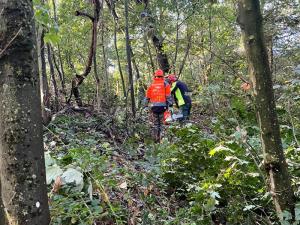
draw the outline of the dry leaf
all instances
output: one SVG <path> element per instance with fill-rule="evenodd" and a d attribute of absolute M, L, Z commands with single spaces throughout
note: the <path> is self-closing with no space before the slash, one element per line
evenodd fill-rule
<path fill-rule="evenodd" d="M 57 193 L 61 187 L 62 185 L 62 180 L 60 176 L 57 176 L 54 183 L 52 190 L 52 193 Z"/>
<path fill-rule="evenodd" d="M 122 189 L 127 189 L 127 182 L 126 181 L 121 184 L 118 186 Z"/>
<path fill-rule="evenodd" d="M 250 83 L 243 83 L 241 86 L 241 87 L 244 91 L 248 91 L 252 88 L 251 87 Z"/>

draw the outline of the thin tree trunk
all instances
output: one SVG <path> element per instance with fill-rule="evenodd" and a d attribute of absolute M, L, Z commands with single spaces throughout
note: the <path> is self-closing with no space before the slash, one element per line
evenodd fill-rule
<path fill-rule="evenodd" d="M 66 87 L 65 84 L 65 73 L 63 63 L 61 52 L 60 46 L 58 44 L 58 53 L 60 68 L 61 68 L 62 78 L 63 84 L 61 84 L 65 87 Z M 66 88 L 65 89 L 66 91 Z M 66 96 L 66 93 L 65 94 Z"/>
<path fill-rule="evenodd" d="M 45 37 L 45 31 L 43 28 L 41 36 L 41 43 L 40 47 L 41 51 L 40 53 L 41 55 L 41 66 L 42 78 L 42 82 L 43 98 L 44 107 L 45 105 L 48 109 L 49 107 L 49 89 L 47 76 L 46 67 L 45 50 L 44 35 Z"/>
<path fill-rule="evenodd" d="M 102 23 L 101 28 L 101 34 L 102 50 L 103 67 L 104 80 L 105 78 L 106 85 L 105 92 L 106 92 L 110 89 L 109 86 L 108 70 L 107 65 L 107 61 L 105 45 L 104 34 L 104 24 L 102 20 L 101 25 Z"/>
<path fill-rule="evenodd" d="M 283 151 L 281 140 L 278 120 L 276 111 L 271 74 L 266 47 L 265 48 L 262 21 L 262 16 L 260 10 L 260 4 L 259 0 L 238 0 L 238 10 L 239 14 L 238 19 L 242 32 L 246 54 L 248 59 L 250 75 L 253 87 L 259 125 L 260 125 L 261 133 L 262 147 L 264 159 L 264 166 L 267 173 L 270 192 L 272 194 L 273 200 L 277 214 L 279 218 L 283 211 L 289 211 L 294 215 L 295 200 L 288 171 L 287 165 Z"/>
<path fill-rule="evenodd" d="M 131 53 L 130 49 L 131 49 L 130 45 L 129 32 L 129 28 L 128 9 L 128 0 L 125 0 L 125 16 L 126 24 L 125 28 L 126 36 L 126 47 L 128 66 L 128 71 L 130 88 L 131 98 L 131 107 L 134 118 L 136 114 L 135 98 L 134 91 L 133 75 L 132 70 Z"/>
<path fill-rule="evenodd" d="M 95 54 L 93 61 L 94 59 L 93 65 L 94 63 L 94 73 L 96 84 L 96 94 L 95 99 L 96 97 L 95 101 L 96 107 L 95 105 L 96 110 L 100 110 L 101 104 L 101 89 L 99 76 L 97 68 L 97 64 L 96 51 Z"/>
<path fill-rule="evenodd" d="M 48 225 L 50 221 L 47 193 L 43 144 L 40 92 L 36 46 L 36 41 L 32 1 L 8 0 L 0 0 L 0 9 L 2 9 L 0 16 L 1 25 L 0 34 L 0 49 L 5 49 L 0 54 L 0 103 L 0 169 L 1 191 L 0 191 L 5 213 L 5 221 L 0 225 Z M 14 41 L 10 42 L 14 36 Z"/>
<path fill-rule="evenodd" d="M 53 47 L 52 50 L 51 48 L 53 55 L 53 61 L 57 70 L 57 71 L 59 75 L 60 80 L 62 89 L 62 93 L 63 93 L 65 99 L 66 99 L 66 95 L 65 78 L 64 71 L 62 62 L 61 57 L 60 48 L 58 44 L 58 49 L 59 63 L 57 62 L 54 51 Z M 56 0 L 52 0 L 53 9 L 54 13 L 54 20 L 57 25 L 58 25 L 57 10 L 56 4 Z"/>
<path fill-rule="evenodd" d="M 132 46 L 130 49 L 132 57 L 132 61 L 134 68 L 136 72 L 136 78 L 138 82 L 138 90 L 137 88 L 138 93 L 137 94 L 138 98 L 138 102 L 137 106 L 140 107 L 145 96 L 145 91 L 141 81 L 140 73 L 137 62 L 136 63 L 134 52 L 133 54 Z"/>
<path fill-rule="evenodd" d="M 62 93 L 64 96 L 65 98 L 66 96 L 66 91 L 65 86 L 64 77 L 61 70 L 60 71 L 60 67 L 57 61 L 55 55 L 54 50 L 52 47 L 51 49 L 53 60 L 54 65 L 59 76 L 61 87 Z"/>
<path fill-rule="evenodd" d="M 117 23 L 115 19 L 114 26 L 114 43 L 117 59 L 118 63 L 118 67 L 121 79 L 123 92 L 124 97 L 126 97 L 126 88 L 125 81 L 121 65 L 119 54 L 117 43 Z"/>
<path fill-rule="evenodd" d="M 145 38 L 146 45 L 148 53 L 151 66 L 152 70 L 152 73 L 156 72 L 155 71 L 155 67 L 152 54 L 151 52 L 150 45 L 147 38 Z"/>
<path fill-rule="evenodd" d="M 51 48 L 50 44 L 47 44 L 48 60 L 49 65 L 50 69 L 51 80 L 53 85 L 54 93 L 54 108 L 56 112 L 59 110 L 59 105 L 58 96 L 59 96 L 58 92 L 57 83 L 56 81 L 54 68 L 53 61 L 52 57 Z"/>
<path fill-rule="evenodd" d="M 191 34 L 187 34 L 187 40 L 188 42 L 184 57 L 180 66 L 178 74 L 178 77 L 180 77 L 185 65 L 187 57 L 188 57 L 191 46 L 192 35 Z"/>
<path fill-rule="evenodd" d="M 42 102 L 42 112 L 43 124 L 47 124 L 50 122 L 51 118 L 51 111 L 49 111 L 50 107 L 50 94 L 49 90 L 47 74 L 46 69 L 45 49 L 44 37 L 45 35 L 45 30 L 43 27 L 40 39 L 40 48 L 41 68 L 41 75 L 42 82 L 41 80 Z"/>
<path fill-rule="evenodd" d="M 178 8 L 177 0 L 175 0 L 174 3 L 176 6 L 177 17 L 176 20 L 176 34 L 175 49 L 175 54 L 173 64 L 173 68 L 171 69 L 175 70 L 172 72 L 176 73 L 176 71 L 177 63 L 176 65 L 178 52 L 179 44 L 179 20 L 180 14 Z"/>

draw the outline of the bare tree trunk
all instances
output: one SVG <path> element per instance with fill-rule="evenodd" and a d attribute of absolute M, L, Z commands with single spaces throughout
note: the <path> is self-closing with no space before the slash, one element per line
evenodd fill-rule
<path fill-rule="evenodd" d="M 129 32 L 129 27 L 128 8 L 128 0 L 125 0 L 125 16 L 126 24 L 125 28 L 126 36 L 126 47 L 128 66 L 128 71 L 130 88 L 131 98 L 131 107 L 134 118 L 136 114 L 135 98 L 134 91 L 133 75 L 132 70 L 131 53 L 130 49 L 131 49 L 130 45 Z"/>
<path fill-rule="evenodd" d="M 176 0 L 174 2 L 174 3 L 176 6 L 177 17 L 176 20 L 176 32 L 175 49 L 175 54 L 173 64 L 173 66 L 172 71 L 173 69 L 174 73 L 176 73 L 177 61 L 178 52 L 179 44 L 179 21 L 180 15 L 178 7 L 178 4 Z"/>
<path fill-rule="evenodd" d="M 0 9 L 2 9 L 0 16 L 1 25 L 0 34 L 0 68 L 1 73 L 0 80 L 0 162 L 1 197 L 5 213 L 4 217 L 6 221 L 1 221 L 3 225 L 48 225 L 50 221 L 47 193 L 43 145 L 41 107 L 39 81 L 36 46 L 36 41 L 32 1 L 8 0 L 0 0 Z"/>
<path fill-rule="evenodd" d="M 109 89 L 109 84 L 108 71 L 106 52 L 104 36 L 104 24 L 102 21 L 101 30 L 101 34 L 102 50 L 103 68 L 103 72 L 106 85 L 106 87 L 104 91 L 106 92 L 104 93 L 109 93 L 107 92 L 110 88 Z"/>
<path fill-rule="evenodd" d="M 152 54 L 151 52 L 150 45 L 147 38 L 145 38 L 145 41 L 148 53 L 151 66 L 152 70 L 152 73 L 156 72 L 155 71 L 155 67 Z"/>
<path fill-rule="evenodd" d="M 65 73 L 63 63 L 61 52 L 60 46 L 58 44 L 58 54 L 60 67 L 62 75 L 62 81 L 63 81 L 62 85 L 64 86 L 66 92 L 65 77 Z M 66 96 L 66 93 L 65 94 Z"/>
<path fill-rule="evenodd" d="M 46 67 L 45 50 L 44 35 L 45 37 L 45 31 L 44 29 L 42 30 L 41 39 L 40 51 L 41 57 L 41 63 L 42 81 L 43 99 L 43 103 L 45 107 L 49 108 L 49 89 L 47 76 Z"/>
<path fill-rule="evenodd" d="M 117 23 L 115 19 L 114 26 L 114 44 L 117 58 L 119 71 L 121 79 L 123 92 L 124 97 L 126 98 L 126 88 L 125 81 L 121 65 L 119 54 L 117 43 Z"/>
<path fill-rule="evenodd" d="M 49 90 L 47 74 L 46 69 L 45 49 L 44 37 L 45 35 L 45 30 L 43 27 L 40 39 L 40 48 L 41 68 L 41 75 L 42 82 L 41 80 L 42 98 L 42 112 L 43 124 L 47 124 L 50 122 L 51 118 L 50 103 L 50 94 Z"/>
<path fill-rule="evenodd" d="M 51 49 L 53 60 L 54 65 L 59 76 L 59 78 L 61 86 L 61 92 L 65 98 L 66 96 L 66 91 L 64 77 L 60 67 L 55 56 L 54 50 L 52 47 Z"/>
<path fill-rule="evenodd" d="M 132 57 L 132 61 L 134 68 L 136 72 L 136 76 L 138 83 L 138 89 L 137 87 L 138 94 L 137 92 L 138 102 L 137 107 L 140 107 L 145 96 L 145 90 L 142 84 L 141 80 L 140 73 L 137 62 L 136 62 L 134 53 L 133 52 L 132 48 L 130 48 L 131 53 Z"/>
<path fill-rule="evenodd" d="M 289 211 L 294 215 L 295 200 L 286 162 L 282 146 L 278 121 L 275 104 L 271 74 L 266 47 L 265 48 L 262 22 L 262 18 L 260 10 L 260 4 L 259 0 L 238 0 L 238 21 L 242 30 L 243 38 L 249 65 L 250 75 L 253 87 L 259 125 L 260 125 L 261 131 L 262 148 L 264 157 L 264 166 L 267 173 L 270 192 L 272 195 L 277 214 L 279 218 L 283 211 Z"/>
<path fill-rule="evenodd" d="M 56 112 L 59 110 L 59 105 L 58 96 L 59 96 L 58 92 L 57 83 L 56 81 L 54 67 L 52 59 L 52 55 L 51 48 L 50 44 L 47 44 L 48 60 L 49 65 L 50 69 L 51 80 L 53 85 L 54 93 L 54 108 Z"/>
<path fill-rule="evenodd" d="M 188 57 L 191 46 L 192 36 L 191 34 L 187 34 L 187 41 L 188 41 L 184 57 L 180 66 L 178 74 L 178 77 L 180 77 L 185 65 L 187 58 Z"/>
<path fill-rule="evenodd" d="M 62 92 L 64 96 L 65 100 L 66 98 L 66 94 L 65 79 L 63 66 L 61 58 L 60 48 L 58 44 L 58 49 L 59 63 L 57 62 L 54 50 L 52 47 L 51 50 L 53 54 L 53 61 L 57 71 L 58 72 L 61 84 Z M 57 25 L 58 25 L 57 10 L 56 4 L 56 0 L 52 0 L 53 9 L 54 13 L 54 19 Z"/>
<path fill-rule="evenodd" d="M 94 73 L 96 84 L 96 88 L 95 105 L 96 103 L 95 108 L 96 110 L 100 110 L 101 106 L 101 89 L 99 76 L 97 68 L 97 64 L 96 51 L 95 54 L 93 61 L 94 59 L 93 65 L 94 63 Z"/>

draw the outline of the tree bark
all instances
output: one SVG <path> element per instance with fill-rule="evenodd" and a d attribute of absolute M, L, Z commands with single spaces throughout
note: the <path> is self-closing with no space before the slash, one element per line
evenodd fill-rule
<path fill-rule="evenodd" d="M 61 93 L 62 93 L 65 98 L 66 96 L 66 92 L 65 85 L 64 76 L 59 65 L 55 56 L 55 53 L 53 48 L 51 47 L 52 56 L 54 65 L 59 76 L 59 78 L 61 86 Z"/>
<path fill-rule="evenodd" d="M 294 215 L 294 196 L 286 162 L 281 141 L 278 121 L 274 97 L 272 80 L 267 51 L 264 42 L 262 22 L 262 18 L 260 10 L 260 4 L 259 0 L 238 0 L 238 21 L 242 30 L 243 39 L 249 66 L 250 75 L 253 88 L 258 119 L 261 132 L 262 147 L 264 158 L 264 166 L 267 173 L 269 188 L 272 195 L 277 214 L 279 218 L 283 211 L 289 211 Z"/>
<path fill-rule="evenodd" d="M 95 108 L 96 110 L 100 110 L 101 106 L 101 91 L 100 80 L 97 68 L 97 62 L 96 53 L 95 51 L 94 60 L 93 58 L 94 70 L 94 75 L 96 83 L 96 89 L 95 104 Z"/>
<path fill-rule="evenodd" d="M 54 49 L 52 47 L 51 49 L 53 56 L 53 60 L 54 64 L 59 76 L 61 84 L 62 92 L 64 96 L 64 98 L 66 98 L 66 94 L 65 79 L 64 70 L 62 61 L 61 56 L 60 47 L 58 44 L 58 50 L 59 64 L 57 61 L 55 55 Z M 57 13 L 56 0 L 52 0 L 53 9 L 54 15 L 54 20 L 58 27 L 58 20 Z"/>
<path fill-rule="evenodd" d="M 137 94 L 138 101 L 137 103 L 137 107 L 140 107 L 142 104 L 142 102 L 145 96 L 145 90 L 142 84 L 141 80 L 140 73 L 137 62 L 136 62 L 134 53 L 133 52 L 132 48 L 131 46 L 130 51 L 131 51 L 133 67 L 134 67 L 136 74 L 136 79 L 138 83 Z"/>
<path fill-rule="evenodd" d="M 149 57 L 151 67 L 152 71 L 153 75 L 155 71 L 155 67 L 151 51 L 149 42 L 147 38 L 145 38 L 145 42 L 147 49 L 147 50 Z"/>
<path fill-rule="evenodd" d="M 45 35 L 45 30 L 43 27 L 42 30 L 40 40 L 40 48 L 41 76 L 41 81 L 42 101 L 42 114 L 43 124 L 47 124 L 50 122 L 51 118 L 50 103 L 50 95 L 48 81 L 46 69 L 45 49 L 44 37 Z"/>
<path fill-rule="evenodd" d="M 58 92 L 57 82 L 56 81 L 54 67 L 53 62 L 51 49 L 51 45 L 49 44 L 47 44 L 48 61 L 50 69 L 51 80 L 53 85 L 54 95 L 54 109 L 56 113 L 59 109 Z"/>
<path fill-rule="evenodd" d="M 191 48 L 192 36 L 191 34 L 187 34 L 187 41 L 188 41 L 184 57 L 180 66 L 178 74 L 178 77 L 180 77 L 186 63 L 187 58 L 189 54 L 190 48 Z"/>
<path fill-rule="evenodd" d="M 121 79 L 123 92 L 124 97 L 126 98 L 126 88 L 125 81 L 121 65 L 120 59 L 119 52 L 117 44 L 117 23 L 115 19 L 114 26 L 114 43 L 117 59 L 118 63 L 118 67 Z"/>
<path fill-rule="evenodd" d="M 42 123 L 39 81 L 37 59 L 36 43 L 33 8 L 32 1 L 16 0 L 0 0 L 0 9 L 2 9 L 0 16 L 1 25 L 0 34 L 0 70 L 1 72 L 0 79 L 0 163 L 1 197 L 5 214 L 5 218 L 4 225 L 12 224 L 29 225 L 48 225 L 50 221 L 47 193 L 42 134 Z"/>
<path fill-rule="evenodd" d="M 129 27 L 128 8 L 128 0 L 125 0 L 125 16 L 126 24 L 125 28 L 126 38 L 126 49 L 128 65 L 128 71 L 130 88 L 131 98 L 131 107 L 134 118 L 136 114 L 135 98 L 134 91 L 133 75 L 132 70 L 132 68 L 131 52 L 130 49 L 131 49 L 129 35 Z"/>
<path fill-rule="evenodd" d="M 41 36 L 40 52 L 41 56 L 41 61 L 42 83 L 43 99 L 43 103 L 45 107 L 49 108 L 49 101 L 50 97 L 49 90 L 48 82 L 46 68 L 45 50 L 44 35 L 45 37 L 45 31 L 43 28 Z"/>

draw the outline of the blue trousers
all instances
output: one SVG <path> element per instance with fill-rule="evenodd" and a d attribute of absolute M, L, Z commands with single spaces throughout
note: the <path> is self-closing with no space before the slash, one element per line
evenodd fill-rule
<path fill-rule="evenodd" d="M 180 105 L 180 110 L 183 115 L 183 120 L 188 120 L 191 112 L 191 104 L 189 103 L 187 103 L 185 104 L 181 106 Z"/>

